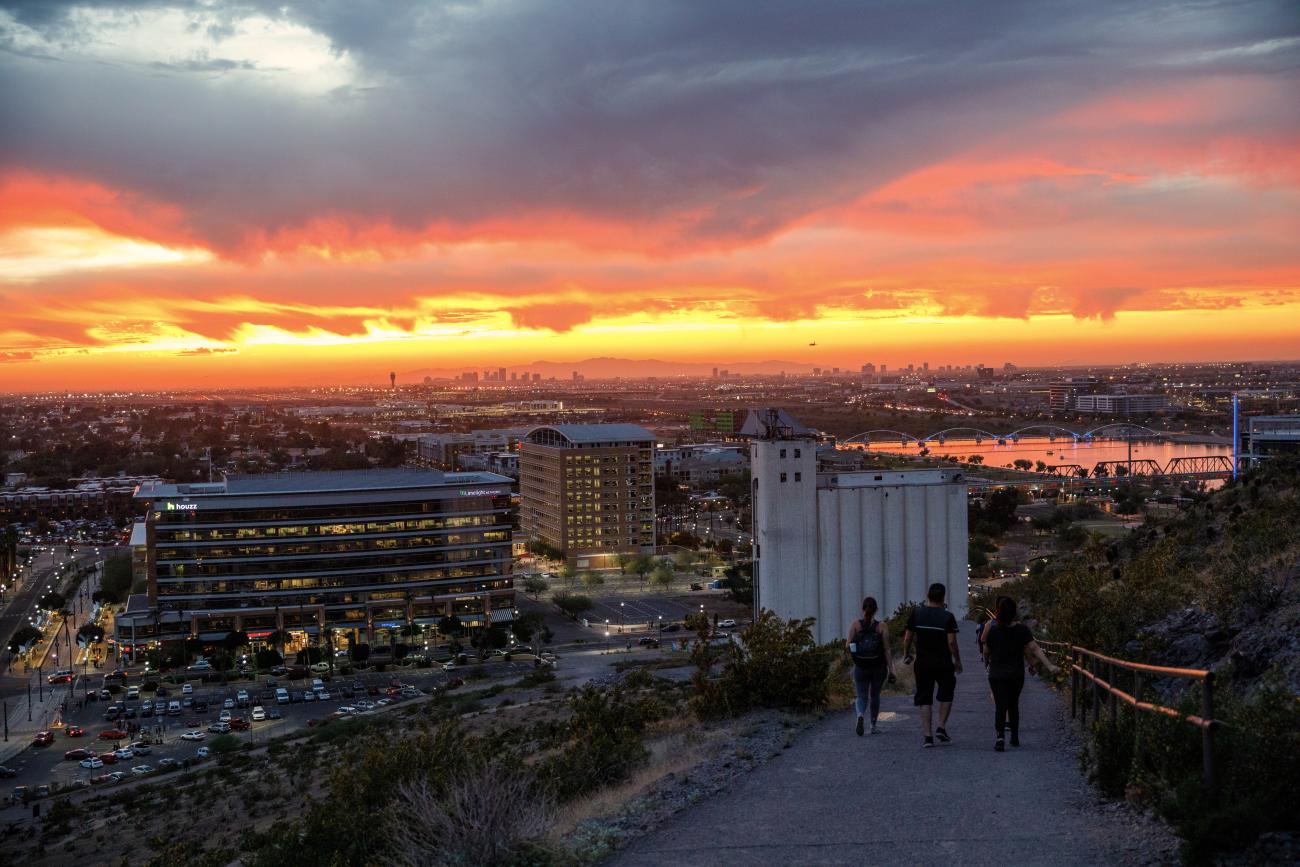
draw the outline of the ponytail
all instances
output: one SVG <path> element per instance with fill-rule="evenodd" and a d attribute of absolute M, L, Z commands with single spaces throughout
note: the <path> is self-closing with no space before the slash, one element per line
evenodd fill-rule
<path fill-rule="evenodd" d="M 864 622 L 869 623 L 873 620 L 878 610 L 878 605 L 874 597 L 868 596 L 863 599 L 862 607 L 864 618 Z"/>

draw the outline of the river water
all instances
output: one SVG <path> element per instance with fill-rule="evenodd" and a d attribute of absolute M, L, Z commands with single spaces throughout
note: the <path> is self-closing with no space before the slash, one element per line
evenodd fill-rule
<path fill-rule="evenodd" d="M 1001 467 L 1013 466 L 1015 460 L 1029 460 L 1036 466 L 1039 460 L 1049 466 L 1075 464 L 1091 471 L 1097 463 L 1105 461 L 1125 461 L 1129 459 L 1128 443 L 1122 439 L 1099 438 L 1077 442 L 1070 438 L 1051 440 L 1046 437 L 1022 437 L 1017 441 L 1008 441 L 1003 446 L 988 437 L 978 444 L 973 438 L 959 439 L 949 438 L 942 444 L 932 441 L 924 445 L 932 456 L 969 460 L 972 455 L 982 455 L 984 466 Z M 1132 444 L 1132 460 L 1153 460 L 1163 468 L 1175 457 L 1231 456 L 1231 447 L 1225 444 L 1197 444 L 1135 439 Z M 894 454 L 917 455 L 922 446 L 910 441 L 905 445 L 895 439 L 888 441 L 873 441 L 868 450 Z"/>

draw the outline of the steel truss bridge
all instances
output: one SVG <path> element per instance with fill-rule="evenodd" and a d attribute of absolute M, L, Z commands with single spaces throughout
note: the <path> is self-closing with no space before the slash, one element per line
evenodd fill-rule
<path fill-rule="evenodd" d="M 867 444 L 898 440 L 900 445 L 911 443 L 921 445 L 933 443 L 944 444 L 949 437 L 965 440 L 972 439 L 977 445 L 987 439 L 1002 444 L 1018 441 L 1023 436 L 1033 432 L 1045 435 L 1050 442 L 1060 438 L 1082 443 L 1096 438 L 1133 439 L 1142 440 L 1163 437 L 1163 433 L 1145 426 L 1120 422 L 1107 424 L 1085 431 L 1076 431 L 1056 424 L 1038 424 L 1026 426 L 1006 433 L 998 433 L 975 427 L 963 426 L 948 428 L 920 437 L 900 431 L 888 429 L 875 429 L 863 432 L 848 438 L 845 442 Z"/>

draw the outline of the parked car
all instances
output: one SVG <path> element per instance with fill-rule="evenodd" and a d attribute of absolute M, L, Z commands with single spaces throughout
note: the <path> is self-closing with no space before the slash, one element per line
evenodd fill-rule
<path fill-rule="evenodd" d="M 282 714 L 276 707 L 272 707 L 266 710 L 266 717 L 270 720 L 278 720 L 283 718 Z"/>
<path fill-rule="evenodd" d="M 36 734 L 33 741 L 33 746 L 41 747 L 42 746 L 48 746 L 54 742 L 54 736 L 52 732 L 46 731 L 41 731 Z"/>
<path fill-rule="evenodd" d="M 141 756 L 151 754 L 152 748 L 149 744 L 138 741 L 128 745 L 135 755 Z"/>
<path fill-rule="evenodd" d="M 114 752 L 108 752 L 100 755 L 98 757 L 104 765 L 109 765 L 116 764 L 118 760 Z"/>
<path fill-rule="evenodd" d="M 134 766 L 131 770 L 132 775 L 137 776 L 143 776 L 153 772 L 154 768 L 152 766 L 145 764 Z"/>
<path fill-rule="evenodd" d="M 317 694 L 313 691 L 305 691 L 302 695 L 302 701 L 307 702 L 313 702 L 317 700 Z"/>
<path fill-rule="evenodd" d="M 235 708 L 235 701 L 230 698 L 226 698 L 223 703 L 223 707 L 227 710 L 231 710 Z"/>
<path fill-rule="evenodd" d="M 208 727 L 208 731 L 219 734 L 229 733 L 231 730 L 231 723 L 219 721 L 212 724 Z"/>
<path fill-rule="evenodd" d="M 233 715 L 230 710 L 224 710 L 220 712 L 218 719 L 221 722 L 229 722 Z"/>
<path fill-rule="evenodd" d="M 192 695 L 194 691 L 194 686 L 190 683 L 187 682 L 182 685 L 182 695 Z"/>
<path fill-rule="evenodd" d="M 199 759 L 204 759 L 208 758 L 210 754 L 210 750 L 208 746 L 204 746 L 199 748 L 196 752 L 196 757 Z"/>
<path fill-rule="evenodd" d="M 92 751 L 84 748 L 76 748 L 64 752 L 64 760 L 81 760 L 95 755 Z"/>
<path fill-rule="evenodd" d="M 17 774 L 17 770 L 8 767 L 0 765 L 0 778 L 14 778 Z"/>
<path fill-rule="evenodd" d="M 324 701 L 330 700 L 331 696 L 330 692 L 323 688 L 318 688 L 315 692 L 317 700 Z"/>
<path fill-rule="evenodd" d="M 159 760 L 159 768 L 163 770 L 179 766 L 179 761 L 176 759 L 171 757 L 166 757 Z"/>
<path fill-rule="evenodd" d="M 251 719 L 255 722 L 260 721 L 264 721 L 266 718 L 266 714 L 264 709 L 260 704 L 252 709 Z"/>
<path fill-rule="evenodd" d="M 105 762 L 98 757 L 90 756 L 80 761 L 80 766 L 89 770 L 103 769 Z"/>
<path fill-rule="evenodd" d="M 277 677 L 284 676 L 289 673 L 289 669 L 282 665 L 273 667 L 270 671 L 271 674 Z"/>
<path fill-rule="evenodd" d="M 651 648 L 657 648 L 659 644 L 658 640 L 652 637 L 647 636 L 639 639 L 638 644 L 641 646 Z"/>
<path fill-rule="evenodd" d="M 240 717 L 234 717 L 229 722 L 230 729 L 236 731 L 244 731 L 249 729 L 252 725 L 248 721 Z"/>
<path fill-rule="evenodd" d="M 321 673 L 325 673 L 330 671 L 330 665 L 325 662 L 318 662 L 310 665 L 310 671 L 320 674 Z"/>
<path fill-rule="evenodd" d="M 139 698 L 140 690 L 138 686 L 130 686 L 127 688 L 126 699 L 129 700 L 135 700 Z"/>
<path fill-rule="evenodd" d="M 104 740 L 122 740 L 128 738 L 128 733 L 118 729 L 108 729 L 101 732 L 98 737 Z"/>
<path fill-rule="evenodd" d="M 200 699 L 196 699 L 192 706 L 192 710 L 198 713 L 205 712 L 208 706 L 208 701 Z"/>
<path fill-rule="evenodd" d="M 718 628 L 735 628 L 737 625 L 737 621 L 733 619 L 729 618 L 721 620 L 718 624 Z"/>
<path fill-rule="evenodd" d="M 250 701 L 248 690 L 242 690 L 237 691 L 236 702 L 239 708 L 247 707 Z"/>
<path fill-rule="evenodd" d="M 200 730 L 194 730 L 192 731 L 187 731 L 181 735 L 181 740 L 194 741 L 202 741 L 206 736 L 204 732 Z"/>
<path fill-rule="evenodd" d="M 125 747 L 114 751 L 114 755 L 120 760 L 129 760 L 135 757 L 135 752 L 129 747 Z"/>
<path fill-rule="evenodd" d="M 338 707 L 336 713 L 339 715 L 351 715 L 358 712 L 358 708 L 350 705 L 347 705 Z"/>
<path fill-rule="evenodd" d="M 126 778 L 126 774 L 124 772 L 116 771 L 108 774 L 108 782 L 113 783 L 117 783 Z"/>

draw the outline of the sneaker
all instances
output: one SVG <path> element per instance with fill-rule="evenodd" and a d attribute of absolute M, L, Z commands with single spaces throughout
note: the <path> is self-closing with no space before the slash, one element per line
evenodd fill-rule
<path fill-rule="evenodd" d="M 1010 745 L 1017 748 L 1021 746 L 1019 738 L 1017 733 L 1012 733 L 1010 737 Z"/>
<path fill-rule="evenodd" d="M 999 738 L 995 741 L 994 750 L 998 752 L 1005 752 L 1005 741 L 1001 738 Z"/>
<path fill-rule="evenodd" d="M 935 745 L 934 738 L 928 736 L 924 738 L 922 748 L 933 748 Z"/>
<path fill-rule="evenodd" d="M 944 728 L 941 727 L 936 729 L 935 733 L 939 741 L 945 743 L 952 742 L 950 737 Z"/>
<path fill-rule="evenodd" d="M 870 729 L 870 734 L 879 734 L 881 731 L 876 723 L 872 723 Z"/>
<path fill-rule="evenodd" d="M 864 719 L 861 715 L 857 718 L 856 729 L 856 734 L 861 737 L 864 733 Z"/>

